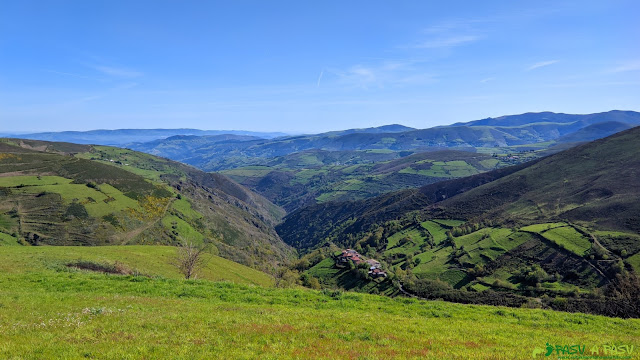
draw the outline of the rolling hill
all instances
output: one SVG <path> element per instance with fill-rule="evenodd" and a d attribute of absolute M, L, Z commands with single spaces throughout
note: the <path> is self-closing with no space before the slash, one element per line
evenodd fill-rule
<path fill-rule="evenodd" d="M 480 292 L 487 289 L 529 296 L 565 296 L 570 293 L 579 298 L 590 297 L 616 281 L 618 275 L 640 271 L 640 239 L 638 193 L 640 181 L 636 173 L 640 167 L 640 128 L 634 128 L 542 159 L 465 178 L 445 181 L 415 189 L 397 192 L 366 200 L 320 204 L 300 209 L 288 215 L 276 229 L 284 241 L 304 252 L 319 251 L 327 244 L 355 248 L 368 256 L 382 260 L 389 271 L 396 272 L 409 289 L 419 292 L 425 281 L 441 281 L 454 288 Z M 469 299 L 468 294 L 446 293 L 442 298 Z M 312 262 L 308 271 L 313 273 L 316 266 L 328 266 Z M 295 226 L 304 222 L 305 227 Z"/>
<path fill-rule="evenodd" d="M 272 270 L 278 263 L 285 262 L 293 255 L 292 249 L 282 242 L 273 228 L 283 214 L 281 209 L 222 175 L 205 173 L 189 166 L 134 151 L 103 146 L 94 146 L 11 139 L 3 139 L 0 144 L 0 235 L 2 244 L 65 245 L 176 244 L 183 240 L 198 242 L 210 241 L 221 256 L 263 270 Z"/>

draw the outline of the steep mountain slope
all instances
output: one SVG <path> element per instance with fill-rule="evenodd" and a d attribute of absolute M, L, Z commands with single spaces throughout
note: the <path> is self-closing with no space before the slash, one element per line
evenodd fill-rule
<path fill-rule="evenodd" d="M 382 261 L 385 267 L 407 285 L 407 289 L 419 292 L 433 287 L 422 281 L 440 280 L 457 289 L 505 291 L 528 296 L 565 296 L 571 293 L 580 298 L 596 296 L 605 288 L 633 270 L 640 273 L 640 206 L 637 201 L 640 189 L 640 147 L 640 127 L 629 130 L 531 162 L 464 178 L 447 181 L 360 201 L 320 204 L 292 212 L 277 229 L 284 241 L 305 252 L 331 244 L 344 248 L 349 247 Z M 470 299 L 466 294 L 446 291 L 441 296 L 452 299 Z M 332 266 L 324 261 L 309 269 L 311 274 L 320 272 L 315 266 Z"/>
<path fill-rule="evenodd" d="M 634 201 L 640 188 L 639 179 L 636 175 L 640 168 L 640 128 L 634 128 L 607 138 L 564 151 L 537 161 L 460 179 L 451 180 L 357 202 L 329 203 L 301 209 L 289 215 L 279 230 L 287 234 L 284 239 L 305 238 L 309 241 L 313 237 L 308 234 L 292 237 L 286 229 L 290 220 L 299 217 L 310 219 L 316 217 L 323 222 L 331 221 L 334 225 L 346 219 L 356 219 L 350 227 L 355 231 L 364 230 L 373 223 L 395 219 L 409 212 L 419 210 L 467 220 L 490 217 L 519 222 L 551 221 L 560 219 L 594 221 L 601 227 L 612 230 L 640 231 L 633 221 L 633 214 L 640 214 L 640 207 Z"/>
<path fill-rule="evenodd" d="M 199 242 L 211 241 L 222 256 L 266 271 L 293 254 L 291 249 L 283 243 L 272 228 L 283 214 L 281 209 L 222 175 L 206 173 L 182 164 L 129 150 L 109 147 L 5 139 L 0 142 L 0 232 L 4 243 L 19 243 L 57 245 L 174 244 L 183 239 Z"/>
<path fill-rule="evenodd" d="M 509 176 L 442 202 L 438 206 L 444 211 L 469 219 L 476 217 L 498 217 L 508 220 L 526 221 L 553 220 L 561 219 L 590 222 L 600 229 L 640 232 L 638 221 L 640 214 L 640 205 L 637 201 L 640 189 L 640 179 L 638 175 L 640 168 L 640 128 L 635 128 L 603 139 L 558 153 Z"/>
<path fill-rule="evenodd" d="M 596 140 L 631 128 L 633 125 L 626 123 L 615 121 L 608 121 L 604 122 L 601 122 L 587 126 L 573 133 L 561 137 L 557 139 L 557 143 L 565 143 L 586 142 Z"/>

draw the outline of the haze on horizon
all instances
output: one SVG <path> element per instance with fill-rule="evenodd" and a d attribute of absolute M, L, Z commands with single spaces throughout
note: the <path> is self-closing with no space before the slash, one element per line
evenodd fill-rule
<path fill-rule="evenodd" d="M 640 110 L 636 95 L 640 93 L 640 28 L 636 22 L 640 4 L 630 0 L 600 1 L 541 1 L 533 3 L 456 1 L 447 3 L 366 1 L 304 3 L 295 1 L 172 2 L 148 0 L 124 3 L 105 1 L 89 2 L 81 1 L 41 2 L 28 0 L 3 4 L 0 23 L 0 133 L 131 128 L 190 128 L 305 133 L 377 126 L 395 123 L 421 128 L 517 113 L 547 111 L 570 113 L 591 113 L 612 110 Z"/>

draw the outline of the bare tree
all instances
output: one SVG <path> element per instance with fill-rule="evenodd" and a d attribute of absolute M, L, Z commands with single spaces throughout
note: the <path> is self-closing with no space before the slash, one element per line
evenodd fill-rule
<path fill-rule="evenodd" d="M 209 247 L 204 243 L 200 245 L 196 244 L 191 241 L 183 241 L 181 245 L 177 249 L 176 255 L 171 264 L 177 267 L 181 273 L 185 276 L 185 279 L 189 279 L 197 277 L 196 271 L 206 264 L 209 259 L 206 255 L 208 251 Z"/>

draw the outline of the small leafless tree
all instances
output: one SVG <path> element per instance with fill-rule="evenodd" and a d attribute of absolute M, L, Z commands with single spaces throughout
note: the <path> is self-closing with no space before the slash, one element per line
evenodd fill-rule
<path fill-rule="evenodd" d="M 176 255 L 171 264 L 177 267 L 181 273 L 185 276 L 185 279 L 197 278 L 196 270 L 197 272 L 210 259 L 206 255 L 209 249 L 206 243 L 200 244 L 196 244 L 190 241 L 183 241 L 181 245 L 177 249 Z"/>

